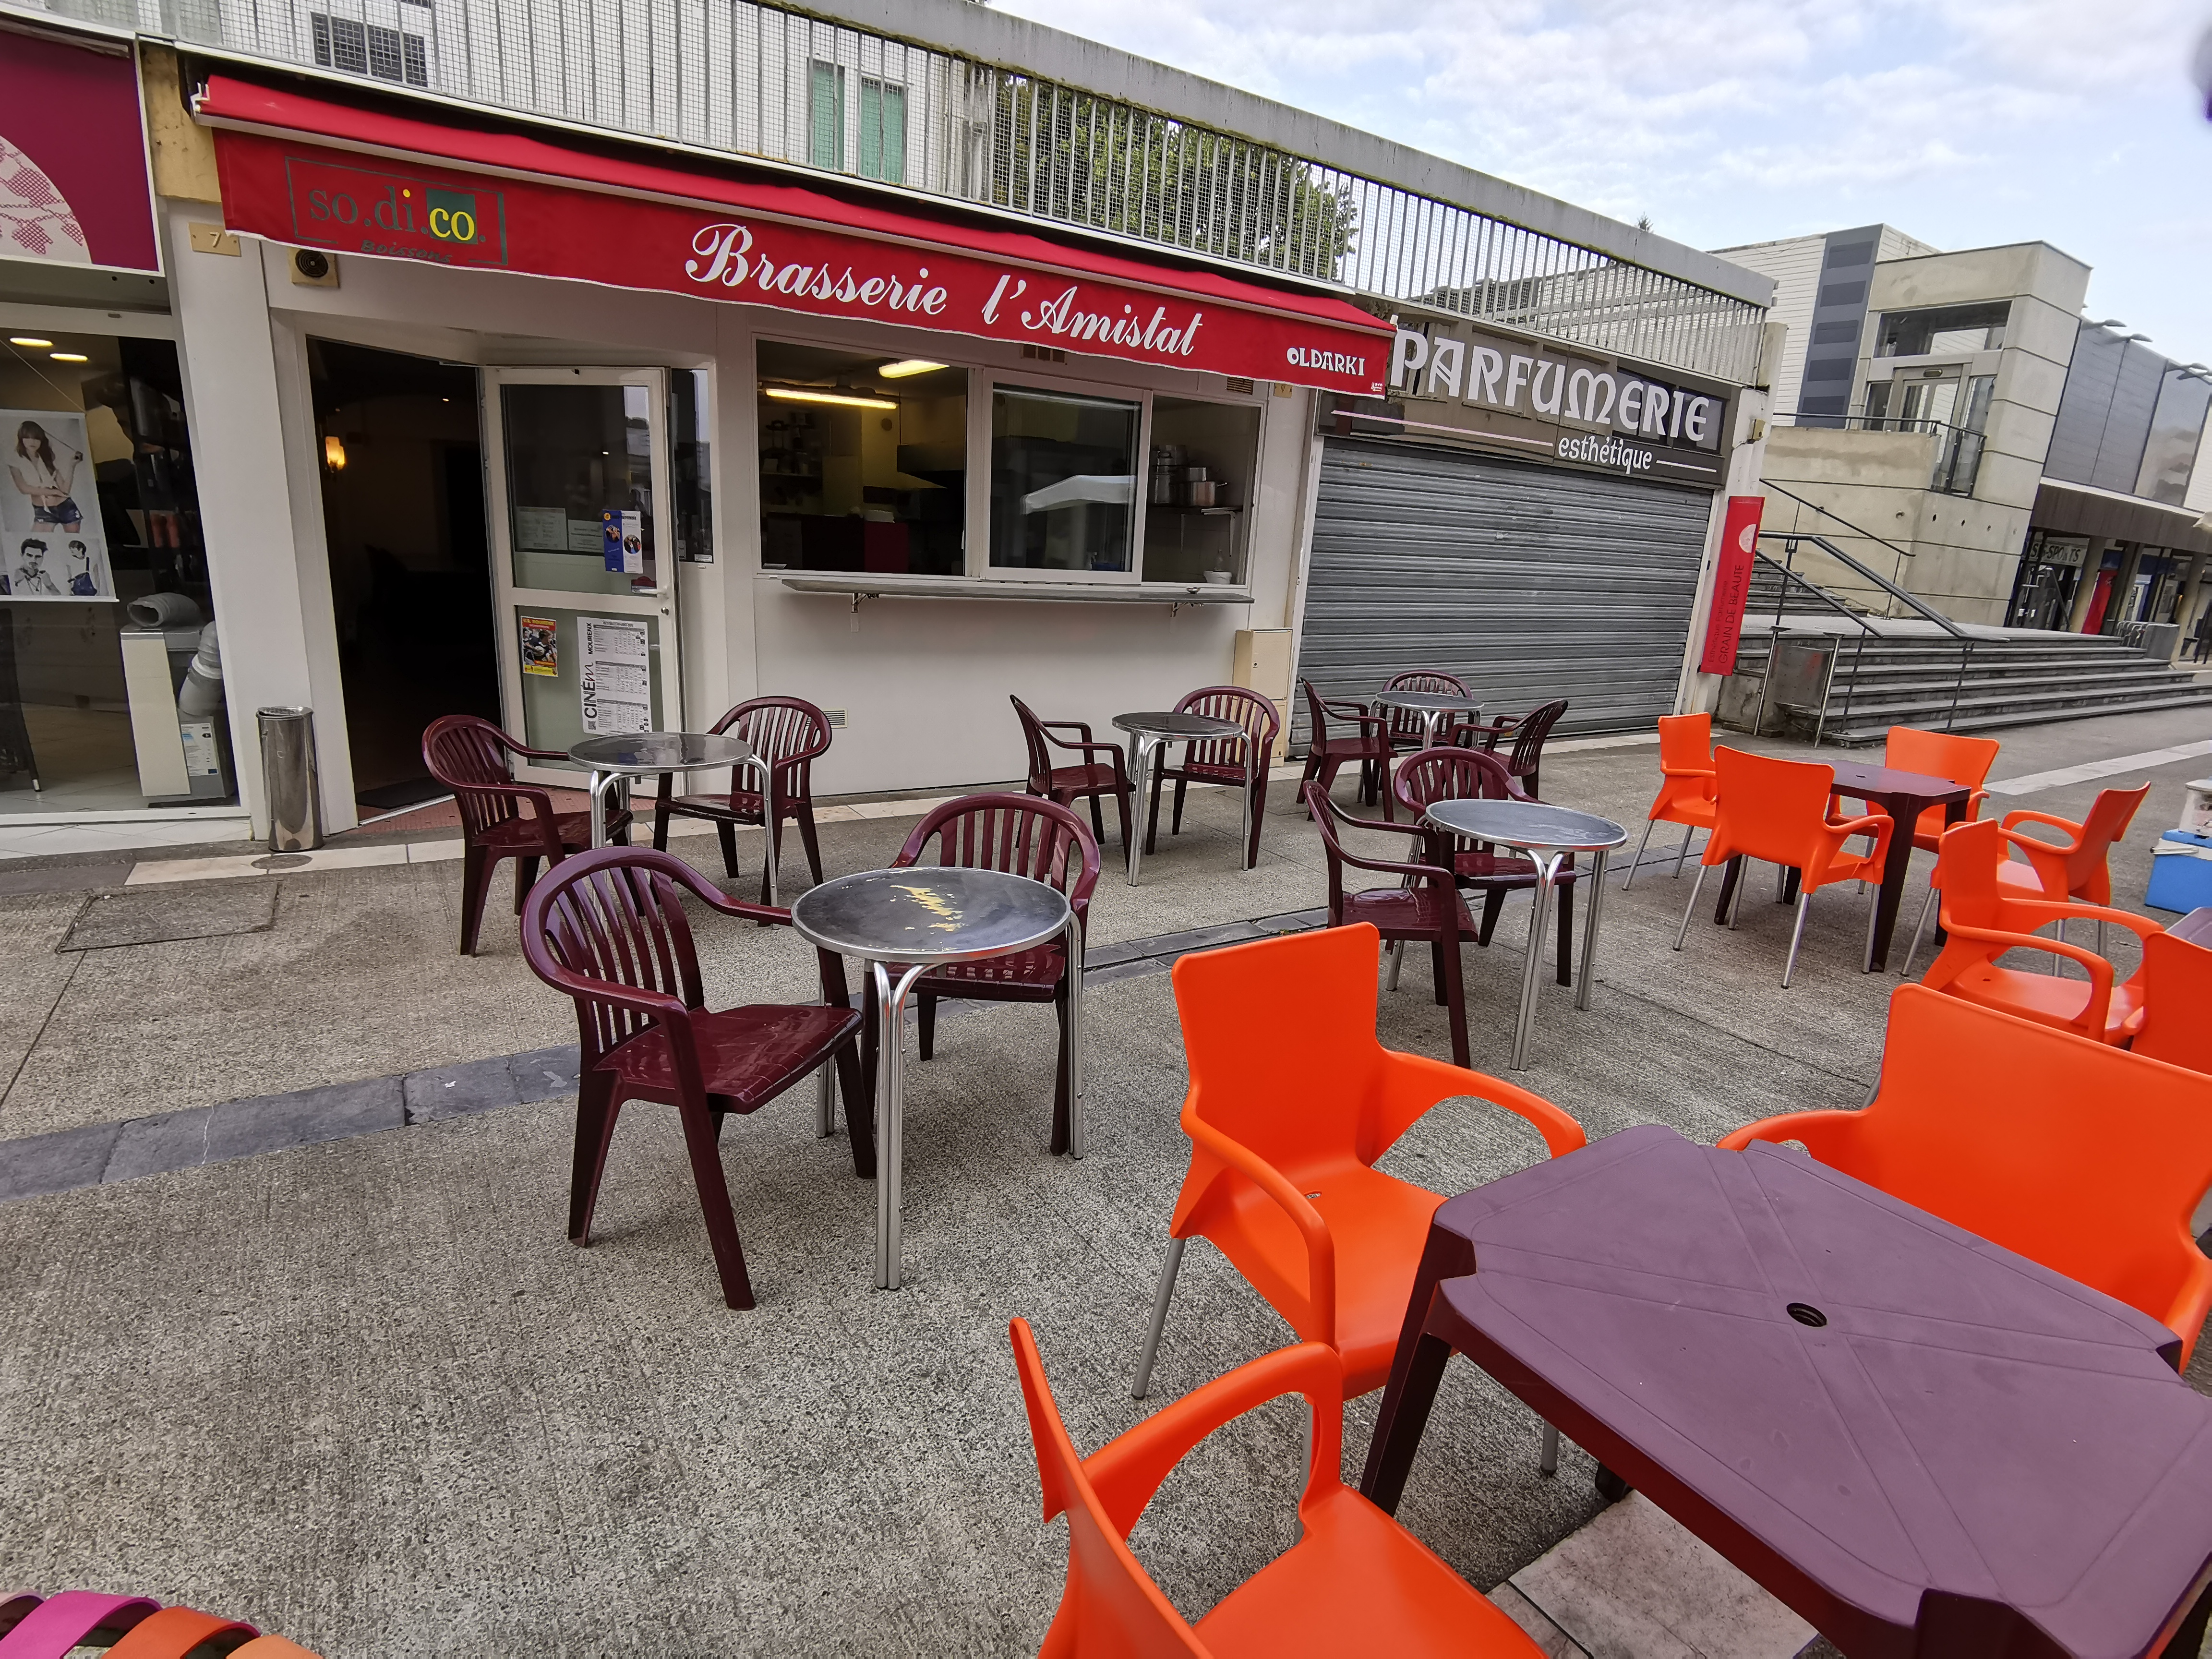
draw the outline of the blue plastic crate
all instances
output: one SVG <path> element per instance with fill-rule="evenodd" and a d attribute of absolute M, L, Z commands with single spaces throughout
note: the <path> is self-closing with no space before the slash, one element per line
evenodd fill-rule
<path fill-rule="evenodd" d="M 2179 830 L 2165 832 L 2154 851 L 2146 902 L 2149 907 L 2184 913 L 2212 905 L 2212 836 Z"/>

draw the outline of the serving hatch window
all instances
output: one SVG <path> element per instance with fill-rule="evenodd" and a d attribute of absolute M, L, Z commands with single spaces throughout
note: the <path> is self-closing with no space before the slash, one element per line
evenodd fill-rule
<path fill-rule="evenodd" d="M 999 385 L 993 390 L 989 563 L 995 568 L 1103 573 L 1133 573 L 1135 507 L 1143 404 L 1139 401 Z"/>
<path fill-rule="evenodd" d="M 763 340 L 757 349 L 763 565 L 764 568 L 956 575 L 965 572 L 968 371 L 928 360 Z"/>

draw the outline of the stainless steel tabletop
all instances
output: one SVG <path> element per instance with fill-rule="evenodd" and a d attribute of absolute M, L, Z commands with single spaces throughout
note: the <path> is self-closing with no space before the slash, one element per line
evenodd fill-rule
<path fill-rule="evenodd" d="M 1628 833 L 1620 824 L 1597 816 L 1544 803 L 1482 799 L 1453 799 L 1435 802 L 1425 811 L 1425 821 L 1443 830 L 1474 840 L 1519 848 L 1577 852 L 1607 850 L 1625 843 Z"/>
<path fill-rule="evenodd" d="M 655 732 L 587 738 L 571 746 L 568 753 L 572 762 L 601 774 L 643 775 L 665 771 L 702 770 L 743 764 L 754 759 L 753 748 L 742 739 L 719 735 Z"/>
<path fill-rule="evenodd" d="M 793 927 L 802 937 L 820 947 L 866 961 L 908 963 L 963 962 L 1014 953 L 1048 941 L 1066 929 L 1070 915 L 1069 902 L 1057 889 L 1025 877 L 989 869 L 915 866 L 909 868 L 867 872 L 833 878 L 798 896 L 792 907 Z"/>
<path fill-rule="evenodd" d="M 1422 713 L 1480 712 L 1480 699 L 1467 695 L 1409 690 L 1392 690 L 1378 694 L 1371 700 L 1378 706 Z"/>
<path fill-rule="evenodd" d="M 1207 740 L 1246 737 L 1246 728 L 1237 722 L 1210 716 L 1163 711 L 1150 711 L 1120 714 L 1112 718 L 1112 726 L 1129 733 L 1179 740 Z"/>

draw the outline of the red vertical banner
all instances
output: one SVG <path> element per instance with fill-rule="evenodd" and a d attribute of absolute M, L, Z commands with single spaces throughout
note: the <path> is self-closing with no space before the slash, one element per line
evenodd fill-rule
<path fill-rule="evenodd" d="M 1732 673 L 1737 656 L 1741 629 L 1747 606 L 1765 498 L 1761 496 L 1730 496 L 1728 501 L 1707 631 L 1699 665 L 1700 672 L 1725 675 Z"/>

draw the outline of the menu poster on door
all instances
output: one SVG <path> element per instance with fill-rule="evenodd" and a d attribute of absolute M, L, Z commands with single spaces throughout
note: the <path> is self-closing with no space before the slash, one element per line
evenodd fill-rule
<path fill-rule="evenodd" d="M 635 574 L 643 572 L 641 512 L 609 509 L 602 513 L 605 568 L 611 573 Z"/>
<path fill-rule="evenodd" d="M 522 673 L 556 678 L 559 673 L 558 629 L 556 619 L 521 615 L 518 619 Z"/>
<path fill-rule="evenodd" d="M 84 414 L 39 410 L 0 410 L 0 441 L 5 441 L 4 477 L 0 477 L 0 594 L 13 600 L 113 601 L 117 597 L 95 489 L 94 465 L 130 457 L 130 444 L 112 419 L 106 422 L 106 444 L 89 432 Z"/>
<path fill-rule="evenodd" d="M 642 619 L 587 617 L 580 618 L 581 721 L 586 732 L 592 735 L 628 735 L 652 730 L 648 622 Z"/>

